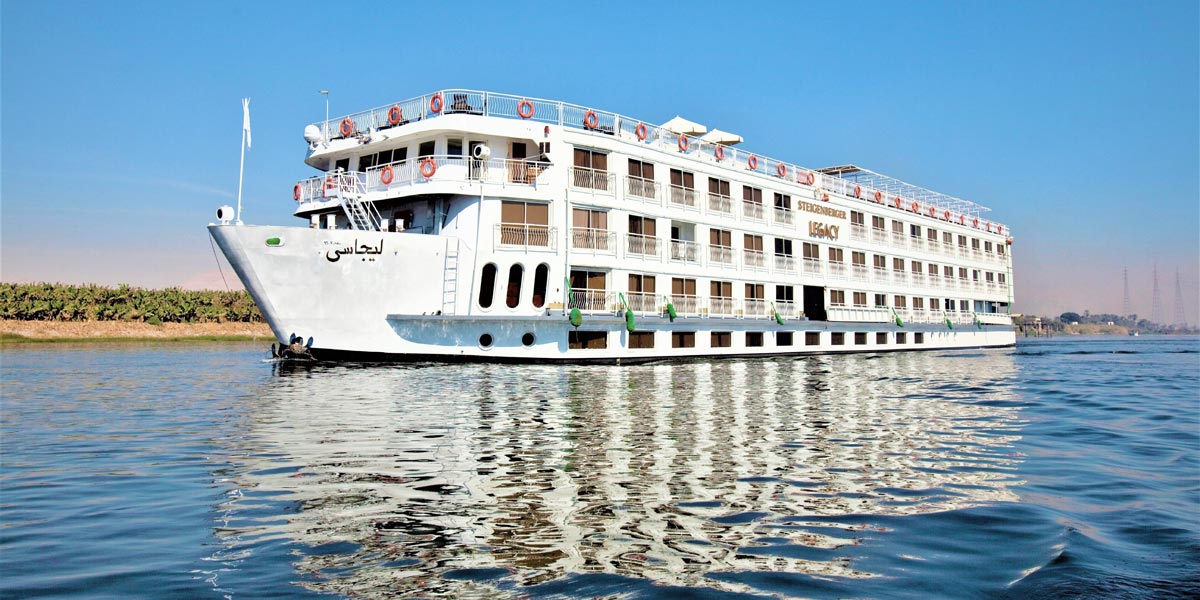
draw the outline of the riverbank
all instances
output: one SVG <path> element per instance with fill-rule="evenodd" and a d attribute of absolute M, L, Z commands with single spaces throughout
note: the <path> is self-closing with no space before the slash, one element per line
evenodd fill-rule
<path fill-rule="evenodd" d="M 17 343 L 156 341 L 274 341 L 274 337 L 266 323 L 199 323 L 191 324 L 169 323 L 154 325 L 142 322 L 98 321 L 71 322 L 63 321 L 28 321 L 0 319 L 0 344 Z"/>

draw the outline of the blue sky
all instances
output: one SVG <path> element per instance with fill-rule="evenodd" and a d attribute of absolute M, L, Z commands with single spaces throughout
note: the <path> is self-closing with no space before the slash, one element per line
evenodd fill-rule
<path fill-rule="evenodd" d="M 290 189 L 311 171 L 304 163 L 303 127 L 324 114 L 320 89 L 329 89 L 332 114 L 343 114 L 442 88 L 462 87 L 562 99 L 662 123 L 676 114 L 744 136 L 750 149 L 812 167 L 852 163 L 983 204 L 1015 232 L 1017 310 L 1119 312 L 1122 268 L 1129 268 L 1135 311 L 1150 314 L 1150 269 L 1158 264 L 1167 316 L 1171 316 L 1175 267 L 1181 272 L 1190 322 L 1198 319 L 1200 273 L 1200 12 L 1192 2 L 717 3 L 600 3 L 569 9 L 560 3 L 337 3 L 5 2 L 0 8 L 0 278 L 6 281 L 125 282 L 148 286 L 220 284 L 204 225 L 236 194 L 242 96 L 251 96 L 254 147 L 246 153 L 245 219 L 255 224 L 292 222 Z"/>

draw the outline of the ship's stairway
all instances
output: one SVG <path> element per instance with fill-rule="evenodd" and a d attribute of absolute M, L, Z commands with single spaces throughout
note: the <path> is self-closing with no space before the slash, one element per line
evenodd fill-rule
<path fill-rule="evenodd" d="M 372 204 L 359 202 L 359 195 L 353 192 L 340 192 L 341 205 L 352 227 L 357 230 L 379 231 L 380 227 L 380 218 Z"/>
<path fill-rule="evenodd" d="M 455 238 L 446 238 L 446 250 L 444 256 L 444 275 L 442 295 L 442 315 L 455 315 L 457 300 L 457 288 L 459 276 L 459 240 Z"/>

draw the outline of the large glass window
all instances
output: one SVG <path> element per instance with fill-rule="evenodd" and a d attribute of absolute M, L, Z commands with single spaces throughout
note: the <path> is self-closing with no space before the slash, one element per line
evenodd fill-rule
<path fill-rule="evenodd" d="M 506 305 L 510 308 L 514 308 L 519 304 L 522 280 L 523 276 L 523 267 L 519 264 L 515 264 L 510 267 L 507 286 Z"/>
<path fill-rule="evenodd" d="M 534 286 L 532 300 L 534 307 L 540 308 L 544 307 L 549 271 L 549 264 L 543 263 L 536 268 Z"/>
<path fill-rule="evenodd" d="M 489 263 L 483 267 L 481 275 L 479 293 L 479 304 L 481 308 L 490 308 L 491 304 L 492 306 L 498 268 L 495 264 Z"/>

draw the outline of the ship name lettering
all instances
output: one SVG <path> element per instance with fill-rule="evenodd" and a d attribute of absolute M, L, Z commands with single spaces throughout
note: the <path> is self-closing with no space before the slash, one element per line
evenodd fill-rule
<path fill-rule="evenodd" d="M 833 240 L 838 239 L 839 231 L 839 226 L 810 221 L 809 224 L 809 235 L 813 237 L 827 238 Z"/>

